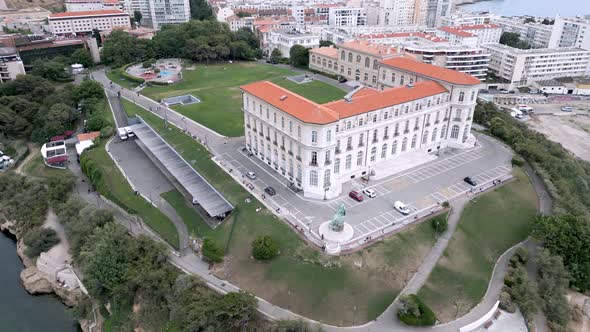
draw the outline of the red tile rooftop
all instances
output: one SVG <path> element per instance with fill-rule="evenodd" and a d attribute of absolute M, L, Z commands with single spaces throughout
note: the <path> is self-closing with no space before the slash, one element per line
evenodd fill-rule
<path fill-rule="evenodd" d="M 400 69 L 410 73 L 415 73 L 422 76 L 454 84 L 463 85 L 478 85 L 482 83 L 476 78 L 468 74 L 453 70 L 417 61 L 404 57 L 397 57 L 380 61 L 385 66 Z"/>
<path fill-rule="evenodd" d="M 313 53 L 325 56 L 332 58 L 337 59 L 338 55 L 338 49 L 337 49 L 333 47 L 317 47 L 319 48 L 314 48 L 309 50 L 310 53 Z"/>
<path fill-rule="evenodd" d="M 375 39 L 392 38 L 415 37 L 426 39 L 433 42 L 447 42 L 447 40 L 443 38 L 438 37 L 434 35 L 423 33 L 425 32 L 399 32 L 395 33 L 388 33 L 366 34 L 358 35 L 357 38 L 362 39 Z"/>
<path fill-rule="evenodd" d="M 462 27 L 458 27 L 444 26 L 437 29 L 439 30 L 463 37 L 472 37 L 476 36 L 475 34 L 462 30 Z"/>
<path fill-rule="evenodd" d="M 383 44 L 371 42 L 364 40 L 356 40 L 348 42 L 343 43 L 338 47 L 356 51 L 369 54 L 380 56 L 395 55 L 397 52 L 395 48 Z"/>

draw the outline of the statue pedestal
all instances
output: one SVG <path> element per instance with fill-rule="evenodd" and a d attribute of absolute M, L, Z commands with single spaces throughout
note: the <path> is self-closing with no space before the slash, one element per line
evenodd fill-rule
<path fill-rule="evenodd" d="M 323 240 L 328 244 L 336 244 L 341 245 L 347 243 L 353 237 L 354 233 L 353 227 L 349 223 L 344 223 L 343 231 L 337 232 L 334 231 L 329 228 L 330 221 L 325 221 L 327 222 L 322 223 L 319 228 L 319 233 L 321 237 L 323 234 Z"/>

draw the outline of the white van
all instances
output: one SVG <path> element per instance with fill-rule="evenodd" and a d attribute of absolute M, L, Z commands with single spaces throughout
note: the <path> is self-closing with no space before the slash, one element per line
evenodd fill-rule
<path fill-rule="evenodd" d="M 518 119 L 522 119 L 524 117 L 523 112 L 522 112 L 517 108 L 512 108 L 510 114 L 512 116 Z"/>
<path fill-rule="evenodd" d="M 127 140 L 128 136 L 126 131 L 125 128 L 117 128 L 118 135 L 122 141 Z"/>
<path fill-rule="evenodd" d="M 394 204 L 394 208 L 399 212 L 404 215 L 406 215 L 410 214 L 411 211 L 409 207 L 400 201 L 396 201 Z"/>
<path fill-rule="evenodd" d="M 128 137 L 130 138 L 135 136 L 131 128 L 132 127 L 124 127 L 124 131 L 125 130 Z"/>
<path fill-rule="evenodd" d="M 534 109 L 529 106 L 524 104 L 519 104 L 518 106 L 517 104 L 517 109 L 521 111 L 525 114 L 529 114 L 534 113 Z"/>

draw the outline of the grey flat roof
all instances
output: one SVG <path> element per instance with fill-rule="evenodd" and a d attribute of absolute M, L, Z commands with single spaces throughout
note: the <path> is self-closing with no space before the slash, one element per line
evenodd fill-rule
<path fill-rule="evenodd" d="M 211 216 L 220 216 L 233 210 L 233 206 L 212 186 L 183 158 L 166 142 L 144 121 L 139 117 L 141 123 L 130 126 L 134 133 L 145 145 L 149 150 L 164 166 L 180 184 L 191 196 L 194 203 L 200 204 L 205 211 Z"/>

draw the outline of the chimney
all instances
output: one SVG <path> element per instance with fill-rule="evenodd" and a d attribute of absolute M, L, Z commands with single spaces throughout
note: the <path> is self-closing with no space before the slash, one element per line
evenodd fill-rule
<path fill-rule="evenodd" d="M 287 95 L 283 95 L 281 96 L 280 97 L 280 101 L 282 101 L 286 100 L 288 96 Z"/>

